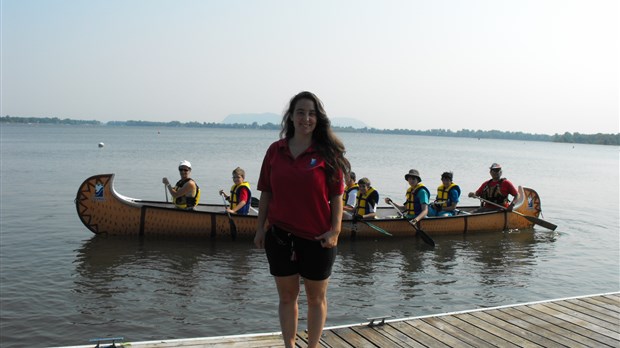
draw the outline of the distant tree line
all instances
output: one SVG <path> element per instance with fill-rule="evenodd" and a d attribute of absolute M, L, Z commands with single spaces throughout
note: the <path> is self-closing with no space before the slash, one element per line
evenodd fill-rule
<path fill-rule="evenodd" d="M 493 130 L 488 131 L 463 129 L 458 131 L 443 129 L 422 130 L 394 129 L 388 130 L 372 128 L 355 128 L 350 127 L 333 127 L 336 132 L 390 134 L 454 137 L 488 139 L 503 139 L 533 141 L 606 145 L 620 145 L 620 133 L 612 134 L 606 134 L 600 133 L 594 134 L 568 133 L 551 135 Z M 106 123 L 107 126 L 125 126 L 130 127 L 134 126 L 147 127 L 177 127 L 200 128 L 248 129 L 279 130 L 280 124 L 267 123 L 260 126 L 257 122 L 250 124 L 243 124 L 237 123 L 229 124 L 210 122 L 189 122 L 185 123 L 177 121 L 165 122 L 141 121 L 129 120 L 131 121 L 111 121 Z M 0 117 L 0 123 L 30 123 L 53 124 L 86 125 L 103 125 L 98 121 L 74 120 L 56 118 L 14 117 L 8 116 Z"/>
<path fill-rule="evenodd" d="M 35 117 L 14 117 L 7 115 L 0 118 L 0 123 L 5 123 L 40 124 L 54 124 L 77 125 L 101 125 L 101 121 L 91 120 L 74 120 L 66 118 L 65 119 L 61 119 L 57 117 L 41 117 L 43 118 Z"/>

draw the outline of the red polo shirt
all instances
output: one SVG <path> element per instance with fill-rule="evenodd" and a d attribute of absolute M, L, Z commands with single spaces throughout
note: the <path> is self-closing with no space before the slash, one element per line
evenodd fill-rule
<path fill-rule="evenodd" d="M 264 158 L 257 187 L 259 191 L 272 193 L 267 218 L 269 222 L 300 237 L 313 240 L 318 236 L 330 230 L 331 226 L 331 209 L 329 203 L 330 197 L 342 195 L 344 188 L 344 183 L 341 173 L 338 181 L 329 184 L 325 172 L 326 163 L 312 145 L 295 159 L 292 155 L 286 139 L 281 139 L 270 145 Z"/>

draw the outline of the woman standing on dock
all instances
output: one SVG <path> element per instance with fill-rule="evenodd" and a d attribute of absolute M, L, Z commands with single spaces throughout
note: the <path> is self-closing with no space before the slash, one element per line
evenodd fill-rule
<path fill-rule="evenodd" d="M 300 278 L 303 278 L 308 306 L 308 347 L 317 347 L 327 316 L 327 291 L 328 281 L 337 252 L 337 245 L 343 209 L 342 195 L 344 190 L 343 173 L 350 172 L 350 164 L 344 156 L 345 150 L 343 143 L 335 136 L 321 101 L 312 92 L 301 92 L 292 98 L 282 120 L 281 139 L 270 145 L 264 158 L 257 187 L 261 192 L 257 230 L 254 241 L 257 248 L 265 248 L 271 274 L 274 276 L 279 296 L 279 316 L 285 347 L 295 347 L 298 318 L 298 297 L 300 290 Z M 266 220 L 270 225 L 266 229 Z"/>

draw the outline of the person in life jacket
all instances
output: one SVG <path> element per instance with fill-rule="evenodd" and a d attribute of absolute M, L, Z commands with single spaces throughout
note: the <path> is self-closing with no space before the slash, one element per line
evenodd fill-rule
<path fill-rule="evenodd" d="M 406 193 L 406 201 L 402 206 L 393 202 L 389 197 L 385 198 L 385 203 L 392 204 L 402 211 L 407 219 L 411 220 L 413 223 L 417 223 L 422 219 L 427 216 L 429 211 L 428 207 L 430 198 L 430 191 L 422 184 L 422 180 L 419 171 L 415 169 L 411 169 L 405 176 L 405 179 L 410 185 Z"/>
<path fill-rule="evenodd" d="M 178 167 L 181 178 L 173 188 L 166 177 L 162 178 L 162 183 L 166 185 L 167 189 L 173 197 L 173 201 L 176 207 L 180 209 L 191 210 L 199 203 L 200 197 L 200 189 L 194 180 L 190 178 L 191 170 L 191 162 L 184 160 L 180 162 Z"/>
<path fill-rule="evenodd" d="M 461 190 L 459 186 L 453 182 L 453 172 L 443 172 L 441 178 L 442 184 L 438 186 L 436 199 L 430 207 L 428 216 L 452 216 L 457 214 L 456 207 L 459 201 Z"/>
<path fill-rule="evenodd" d="M 505 207 L 507 211 L 511 211 L 518 196 L 518 192 L 514 185 L 510 181 L 505 178 L 502 178 L 502 167 L 497 163 L 493 163 L 490 168 L 490 174 L 492 179 L 484 182 L 476 192 L 470 192 L 468 196 L 471 197 L 478 197 L 495 203 Z M 500 210 L 498 207 L 482 202 L 481 207 L 477 212 Z M 509 201 L 509 195 L 513 196 L 512 201 Z"/>
<path fill-rule="evenodd" d="M 350 172 L 347 174 L 345 174 L 345 180 L 346 186 L 344 190 L 343 197 L 343 211 L 346 216 L 350 216 L 354 214 L 355 209 L 357 205 L 356 201 L 357 197 L 357 194 L 359 190 L 359 186 L 356 182 L 356 175 L 354 172 Z"/>
<path fill-rule="evenodd" d="M 219 190 L 219 194 L 224 196 L 231 204 L 231 205 L 225 209 L 230 213 L 233 213 L 243 215 L 247 215 L 251 206 L 250 202 L 252 197 L 250 185 L 245 179 L 245 172 L 242 168 L 238 167 L 232 171 L 232 179 L 234 183 L 231 187 L 230 191 L 230 195 L 226 195 L 223 189 Z"/>
<path fill-rule="evenodd" d="M 375 218 L 376 214 L 376 209 L 379 199 L 379 193 L 371 186 L 371 182 L 368 178 L 364 177 L 358 181 L 358 191 L 356 197 L 357 202 L 353 216 L 353 221 L 358 221 L 362 219 Z"/>

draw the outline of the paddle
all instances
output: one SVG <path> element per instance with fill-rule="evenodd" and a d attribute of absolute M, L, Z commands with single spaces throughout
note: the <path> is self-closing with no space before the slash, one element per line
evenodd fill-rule
<path fill-rule="evenodd" d="M 379 232 L 389 236 L 392 236 L 392 234 L 377 226 L 369 222 L 362 219 L 358 220 L 353 219 L 352 222 L 355 223 L 358 221 L 360 221 L 366 224 L 366 225 Z"/>
<path fill-rule="evenodd" d="M 417 233 L 416 234 L 420 236 L 424 242 L 428 244 L 433 247 L 435 246 L 435 243 L 433 239 L 425 232 L 420 228 L 412 220 L 406 219 L 405 215 L 401 212 L 399 208 L 390 200 L 389 203 L 398 213 L 400 217 L 408 221 L 410 225 L 412 225 L 415 229 Z"/>
<path fill-rule="evenodd" d="M 236 225 L 229 212 L 226 210 L 226 214 L 227 214 L 229 220 L 231 237 L 233 241 L 236 239 L 237 233 L 237 229 Z M 224 196 L 224 194 L 221 194 L 221 195 L 225 209 L 226 209 L 228 208 L 228 204 Z"/>
<path fill-rule="evenodd" d="M 551 223 L 539 218 L 531 216 L 526 215 L 516 211 L 511 210 L 510 212 L 514 213 L 525 218 L 531 222 L 551 230 L 554 231 L 557 227 L 557 225 Z M 473 197 L 478 199 L 486 203 L 497 207 L 500 208 L 505 211 L 509 211 L 508 210 L 507 208 L 503 206 L 474 195 Z"/>
<path fill-rule="evenodd" d="M 164 184 L 164 188 L 166 200 L 166 204 L 167 203 L 169 202 L 168 195 L 168 191 L 167 186 L 168 185 Z"/>

